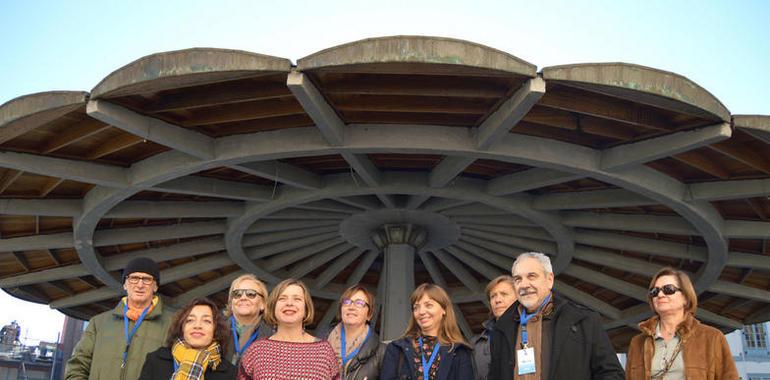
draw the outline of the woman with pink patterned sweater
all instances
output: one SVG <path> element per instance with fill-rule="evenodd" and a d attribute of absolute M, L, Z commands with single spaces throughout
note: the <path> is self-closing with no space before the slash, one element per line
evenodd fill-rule
<path fill-rule="evenodd" d="M 305 332 L 304 325 L 313 320 L 314 310 L 312 299 L 308 289 L 303 282 L 295 279 L 287 279 L 278 284 L 269 295 L 264 316 L 266 322 L 277 327 L 276 333 L 269 338 L 253 343 L 241 360 L 238 373 L 238 380 L 292 380 L 300 378 L 311 380 L 322 380 L 339 379 L 339 367 L 336 356 L 330 344 Z"/>

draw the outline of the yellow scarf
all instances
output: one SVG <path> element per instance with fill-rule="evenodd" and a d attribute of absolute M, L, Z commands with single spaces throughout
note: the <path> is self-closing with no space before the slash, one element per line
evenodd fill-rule
<path fill-rule="evenodd" d="M 125 315 L 132 321 L 137 321 L 141 315 L 144 309 L 132 308 L 130 304 L 128 304 L 127 297 L 123 297 L 122 302 L 126 305 L 128 305 L 128 310 Z M 151 304 L 147 313 L 150 314 L 159 300 L 158 296 L 154 296 Z"/>
<path fill-rule="evenodd" d="M 195 349 L 188 346 L 183 340 L 180 339 L 172 345 L 172 353 L 174 361 L 177 365 L 175 371 L 172 376 L 172 380 L 204 380 L 204 373 L 210 364 L 215 370 L 221 362 L 221 352 L 219 344 L 214 340 L 209 346 L 204 349 Z"/>

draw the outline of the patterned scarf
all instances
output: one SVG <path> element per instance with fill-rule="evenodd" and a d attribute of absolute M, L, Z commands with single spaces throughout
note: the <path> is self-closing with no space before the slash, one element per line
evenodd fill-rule
<path fill-rule="evenodd" d="M 172 352 L 175 363 L 179 364 L 172 376 L 172 380 L 204 380 L 204 374 L 209 364 L 214 370 L 221 362 L 221 352 L 219 344 L 214 340 L 209 346 L 204 349 L 197 349 L 191 348 L 183 341 L 180 339 L 172 346 Z"/>
<path fill-rule="evenodd" d="M 129 305 L 127 301 L 127 297 L 123 297 L 122 302 L 128 306 L 128 311 L 126 315 L 129 319 L 136 322 L 141 315 L 144 309 L 132 308 L 130 304 Z M 147 314 L 150 314 L 158 302 L 159 299 L 158 296 L 154 296 L 151 304 Z"/>

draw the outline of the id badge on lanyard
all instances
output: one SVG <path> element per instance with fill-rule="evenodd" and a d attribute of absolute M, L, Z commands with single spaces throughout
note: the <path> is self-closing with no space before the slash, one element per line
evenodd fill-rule
<path fill-rule="evenodd" d="M 516 354 L 517 362 L 518 375 L 532 374 L 536 372 L 536 366 L 534 350 L 532 347 L 517 350 Z"/>

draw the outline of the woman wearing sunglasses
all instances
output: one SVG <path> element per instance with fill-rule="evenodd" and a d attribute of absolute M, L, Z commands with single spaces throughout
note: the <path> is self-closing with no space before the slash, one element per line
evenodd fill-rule
<path fill-rule="evenodd" d="M 683 379 L 692 380 L 703 379 L 718 380 L 739 378 L 729 347 L 723 333 L 716 329 L 702 324 L 694 317 L 697 309 L 697 296 L 687 273 L 666 266 L 653 276 L 649 288 L 649 304 L 656 315 L 639 324 L 641 332 L 631 340 L 627 358 L 626 379 L 661 379 L 672 380 Z"/>
<path fill-rule="evenodd" d="M 463 338 L 457 324 L 451 300 L 443 288 L 433 284 L 424 283 L 415 289 L 410 298 L 413 317 L 409 320 L 406 332 L 401 338 L 388 344 L 382 366 L 380 379 L 389 380 L 394 379 L 437 380 L 466 380 L 474 378 L 474 373 L 470 347 Z"/>
<path fill-rule="evenodd" d="M 374 312 L 374 297 L 367 289 L 360 285 L 354 285 L 343 292 L 339 301 L 338 318 L 342 321 L 332 329 L 327 338 L 337 356 L 340 366 L 340 372 L 342 380 L 375 380 L 379 378 L 380 367 L 384 354 L 384 345 L 380 343 L 379 337 L 369 324 Z"/>
<path fill-rule="evenodd" d="M 232 354 L 227 358 L 232 364 L 237 364 L 242 356 L 254 341 L 267 338 L 274 333 L 273 329 L 264 322 L 262 316 L 267 296 L 267 287 L 252 274 L 245 274 L 232 281 L 228 295 L 228 304 L 226 312 L 228 319 L 228 326 L 231 332 L 231 337 L 228 343 L 228 351 Z"/>

